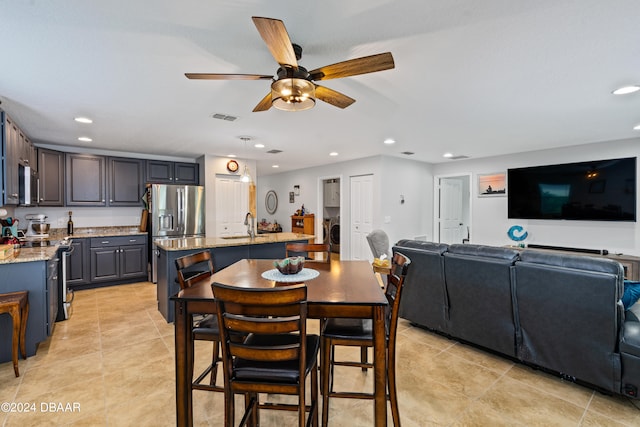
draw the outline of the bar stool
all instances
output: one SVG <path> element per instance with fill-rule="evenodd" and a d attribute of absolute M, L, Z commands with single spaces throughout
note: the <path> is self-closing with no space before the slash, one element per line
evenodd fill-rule
<path fill-rule="evenodd" d="M 321 385 L 323 401 L 322 420 L 322 426 L 326 427 L 328 423 L 329 397 L 360 399 L 374 399 L 373 393 L 338 391 L 333 391 L 334 366 L 346 366 L 359 367 L 364 371 L 374 366 L 366 358 L 367 347 L 373 347 L 373 335 L 371 319 L 330 318 L 322 325 L 321 336 Z M 397 327 L 402 289 L 411 261 L 408 257 L 400 253 L 394 253 L 385 290 L 385 295 L 389 303 L 386 309 L 385 318 L 386 342 L 386 359 L 387 373 L 385 381 L 388 393 L 386 398 L 390 401 L 393 421 L 395 427 L 400 427 L 400 417 L 398 405 L 395 368 L 396 362 L 396 349 Z M 361 347 L 361 362 L 351 361 L 335 360 L 335 346 L 356 346 Z"/>
<path fill-rule="evenodd" d="M 18 291 L 15 292 L 0 294 L 0 314 L 5 313 L 9 314 L 12 318 L 12 327 L 13 331 L 12 338 L 12 359 L 14 367 L 15 376 L 19 378 L 18 357 L 18 347 L 20 347 L 20 352 L 26 361 L 26 344 L 25 340 L 26 328 L 29 310 L 28 291 Z"/>

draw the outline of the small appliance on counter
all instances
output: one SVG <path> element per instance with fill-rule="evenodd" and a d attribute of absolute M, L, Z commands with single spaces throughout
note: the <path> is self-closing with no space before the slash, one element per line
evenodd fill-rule
<path fill-rule="evenodd" d="M 43 214 L 28 214 L 24 217 L 29 222 L 25 234 L 25 238 L 49 238 L 49 233 L 50 225 L 47 221 L 47 216 Z"/>

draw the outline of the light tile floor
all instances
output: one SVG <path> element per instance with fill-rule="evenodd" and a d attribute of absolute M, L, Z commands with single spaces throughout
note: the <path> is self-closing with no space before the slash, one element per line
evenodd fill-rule
<path fill-rule="evenodd" d="M 0 425 L 8 426 L 175 426 L 175 401 L 173 324 L 167 324 L 157 310 L 155 284 L 141 283 L 76 292 L 71 320 L 56 324 L 53 336 L 41 345 L 36 355 L 20 362 L 21 377 L 15 379 L 11 362 L 0 364 L 0 402 L 14 403 L 13 408 L 22 412 L 0 412 Z M 398 378 L 401 418 L 405 426 L 640 426 L 640 403 L 618 396 L 609 396 L 514 363 L 505 359 L 436 335 L 401 321 L 398 349 Z M 330 426 L 372 426 L 372 401 L 331 399 Z M 221 426 L 223 418 L 223 394 L 214 392 L 194 391 L 194 425 L 199 426 Z M 358 369 L 337 367 L 336 388 L 354 387 L 362 389 L 371 387 L 372 374 L 364 374 Z M 268 411 L 261 413 L 262 425 L 282 427 L 294 425 L 295 414 Z M 211 355 L 211 343 L 196 343 L 196 366 L 205 367 Z M 317 321 L 309 328 L 317 332 Z"/>

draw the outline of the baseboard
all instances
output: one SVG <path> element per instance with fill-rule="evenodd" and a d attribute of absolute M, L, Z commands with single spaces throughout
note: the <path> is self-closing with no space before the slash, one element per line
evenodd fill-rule
<path fill-rule="evenodd" d="M 598 249 L 578 248 L 566 247 L 545 245 L 531 244 L 526 245 L 528 248 L 539 249 L 556 250 L 563 251 L 584 253 L 602 255 L 608 255 L 608 250 L 604 249 Z"/>

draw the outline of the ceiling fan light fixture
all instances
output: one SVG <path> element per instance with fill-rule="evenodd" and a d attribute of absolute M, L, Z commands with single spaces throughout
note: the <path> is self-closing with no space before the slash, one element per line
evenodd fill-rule
<path fill-rule="evenodd" d="M 286 111 L 303 111 L 314 107 L 315 103 L 315 86 L 311 81 L 304 79 L 294 77 L 290 78 L 283 78 L 273 82 L 271 86 L 272 94 L 272 106 L 278 109 Z"/>

